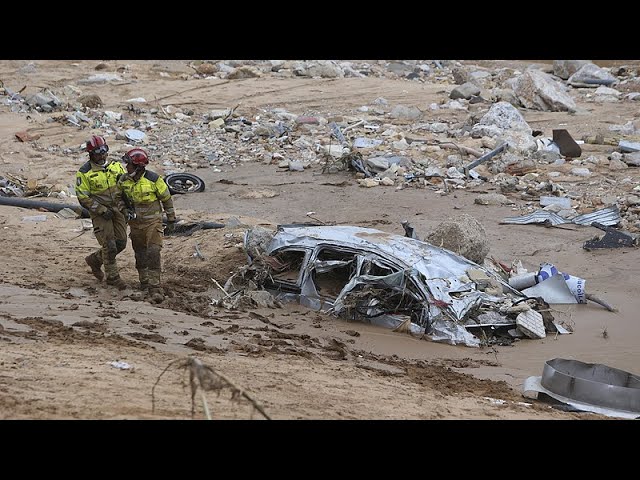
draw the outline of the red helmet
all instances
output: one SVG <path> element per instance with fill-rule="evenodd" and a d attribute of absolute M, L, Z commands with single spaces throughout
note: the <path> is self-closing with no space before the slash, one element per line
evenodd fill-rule
<path fill-rule="evenodd" d="M 145 166 L 149 164 L 149 160 L 148 156 L 146 152 L 140 148 L 135 148 L 130 150 L 123 156 L 123 160 L 127 163 L 131 163 L 138 166 Z"/>
<path fill-rule="evenodd" d="M 90 153 L 104 153 L 108 152 L 108 146 L 105 140 L 102 136 L 93 135 L 90 140 L 86 144 L 86 151 Z"/>

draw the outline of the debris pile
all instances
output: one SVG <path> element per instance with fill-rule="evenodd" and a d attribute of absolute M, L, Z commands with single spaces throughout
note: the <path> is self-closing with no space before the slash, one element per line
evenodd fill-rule
<path fill-rule="evenodd" d="M 530 295 L 511 286 L 508 280 L 510 271 L 499 268 L 488 258 L 481 266 L 451 251 L 411 237 L 392 234 L 372 229 L 348 226 L 320 226 L 289 225 L 278 227 L 276 232 L 257 227 L 247 231 L 244 244 L 250 263 L 230 278 L 224 286 L 225 304 L 233 305 L 232 298 L 240 292 L 270 292 L 277 301 L 295 301 L 312 309 L 326 311 L 350 321 L 357 320 L 409 333 L 435 341 L 472 346 L 510 343 L 521 338 L 544 338 L 547 333 L 570 333 L 567 329 L 555 323 L 544 294 Z M 571 277 L 566 281 L 578 290 L 584 303 L 584 280 Z M 539 278 L 556 268 L 550 265 L 540 269 Z"/>
<path fill-rule="evenodd" d="M 352 170 L 362 188 L 430 188 L 445 196 L 458 189 L 493 185 L 524 213 L 532 213 L 539 198 L 552 196 L 573 201 L 572 208 L 560 212 L 550 209 L 565 219 L 616 204 L 621 214 L 620 227 L 633 233 L 640 231 L 640 197 L 631 177 L 624 177 L 625 170 L 640 165 L 637 155 L 640 145 L 635 141 L 636 128 L 631 120 L 593 139 L 573 140 L 569 131 L 558 128 L 545 137 L 543 132 L 534 130 L 523 118 L 521 108 L 555 111 L 575 111 L 574 98 L 613 98 L 617 101 L 636 101 L 632 90 L 640 81 L 637 70 L 629 68 L 604 69 L 588 61 L 555 61 L 551 68 L 533 64 L 524 71 L 507 68 L 488 69 L 454 61 L 431 60 L 358 62 L 267 60 L 192 61 L 190 74 L 182 73 L 180 78 L 207 81 L 200 88 L 213 88 L 217 83 L 267 75 L 325 79 L 368 76 L 444 85 L 441 102 L 428 105 L 402 105 L 378 96 L 354 110 L 338 112 L 292 112 L 276 106 L 266 109 L 246 109 L 238 105 L 203 111 L 197 106 L 180 104 L 175 95 L 150 100 L 139 96 L 123 98 L 117 109 L 106 109 L 99 95 L 84 93 L 85 87 L 135 81 L 137 73 L 127 64 L 113 73 L 101 72 L 62 87 L 40 89 L 32 94 L 27 86 L 16 91 L 3 84 L 0 90 L 1 103 L 17 113 L 43 112 L 49 120 L 82 129 L 97 129 L 124 142 L 122 149 L 141 144 L 160 160 L 169 175 L 203 167 L 220 173 L 246 162 L 259 162 L 294 172 L 316 169 L 328 174 Z M 608 155 L 588 153 L 582 146 L 612 136 L 616 139 Z M 35 137 L 23 137 L 38 150 L 79 156 L 82 147 L 63 149 L 55 145 L 43 147 Z M 618 186 L 616 196 L 610 193 L 612 185 Z M 614 87 L 619 89 L 620 96 L 610 92 Z M 172 75 L 160 70 L 161 76 Z"/>

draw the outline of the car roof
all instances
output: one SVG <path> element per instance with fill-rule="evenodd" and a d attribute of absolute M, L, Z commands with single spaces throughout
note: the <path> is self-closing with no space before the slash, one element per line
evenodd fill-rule
<path fill-rule="evenodd" d="M 384 258 L 389 257 L 409 268 L 414 268 L 422 273 L 428 278 L 449 278 L 453 276 L 458 277 L 464 274 L 469 268 L 478 266 L 469 260 L 450 251 L 413 238 L 369 228 L 342 225 L 338 226 L 280 226 L 268 250 L 268 254 L 283 247 L 292 246 L 314 247 L 322 244 L 349 247 L 379 254 Z"/>

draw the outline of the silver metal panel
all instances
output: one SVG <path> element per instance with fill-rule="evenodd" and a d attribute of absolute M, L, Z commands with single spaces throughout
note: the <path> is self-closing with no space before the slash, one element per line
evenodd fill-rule
<path fill-rule="evenodd" d="M 569 288 L 562 274 L 558 273 L 536 285 L 522 290 L 523 294 L 529 297 L 542 297 L 544 301 L 550 304 L 574 304 L 578 303 L 574 295 Z"/>
<path fill-rule="evenodd" d="M 571 221 L 572 223 L 580 225 L 591 225 L 592 222 L 597 222 L 607 226 L 612 226 L 618 224 L 621 219 L 617 205 L 610 207 L 574 217 Z"/>
<path fill-rule="evenodd" d="M 516 217 L 510 217 L 503 219 L 501 223 L 506 224 L 520 224 L 543 223 L 549 221 L 553 226 L 569 223 L 569 221 L 550 211 L 539 210 L 527 215 Z"/>
<path fill-rule="evenodd" d="M 580 409 L 606 415 L 627 418 L 640 418 L 640 377 L 628 372 L 600 364 L 592 364 L 574 360 L 556 358 L 546 362 L 541 377 L 529 377 L 525 382 L 523 390 L 528 397 L 532 391 L 545 393 L 551 397 Z"/>

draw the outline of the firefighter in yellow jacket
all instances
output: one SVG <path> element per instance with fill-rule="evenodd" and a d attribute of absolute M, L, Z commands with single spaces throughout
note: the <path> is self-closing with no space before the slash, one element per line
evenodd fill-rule
<path fill-rule="evenodd" d="M 145 169 L 149 162 L 148 154 L 140 148 L 133 148 L 122 157 L 126 165 L 127 174 L 121 177 L 118 183 L 123 195 L 123 199 L 129 209 L 128 213 L 131 243 L 135 253 L 136 267 L 139 277 L 141 289 L 148 289 L 149 299 L 155 303 L 161 303 L 164 299 L 164 292 L 161 286 L 161 251 L 164 233 L 172 233 L 175 226 L 176 218 L 172 197 L 167 185 L 161 176 L 156 173 Z M 163 229 L 163 209 L 167 219 L 167 226 Z"/>
<path fill-rule="evenodd" d="M 85 258 L 86 263 L 90 266 L 93 275 L 101 281 L 105 277 L 101 269 L 103 264 L 108 284 L 123 290 L 128 286 L 120 277 L 115 255 L 125 249 L 127 241 L 126 230 L 126 219 L 122 213 L 124 205 L 117 183 L 118 176 L 126 174 L 121 162 L 115 161 L 108 162 L 108 155 L 109 147 L 103 137 L 94 135 L 84 146 L 89 155 L 89 161 L 82 165 L 76 174 L 76 192 L 79 203 L 89 211 L 93 226 L 93 230 L 101 248 Z"/>

